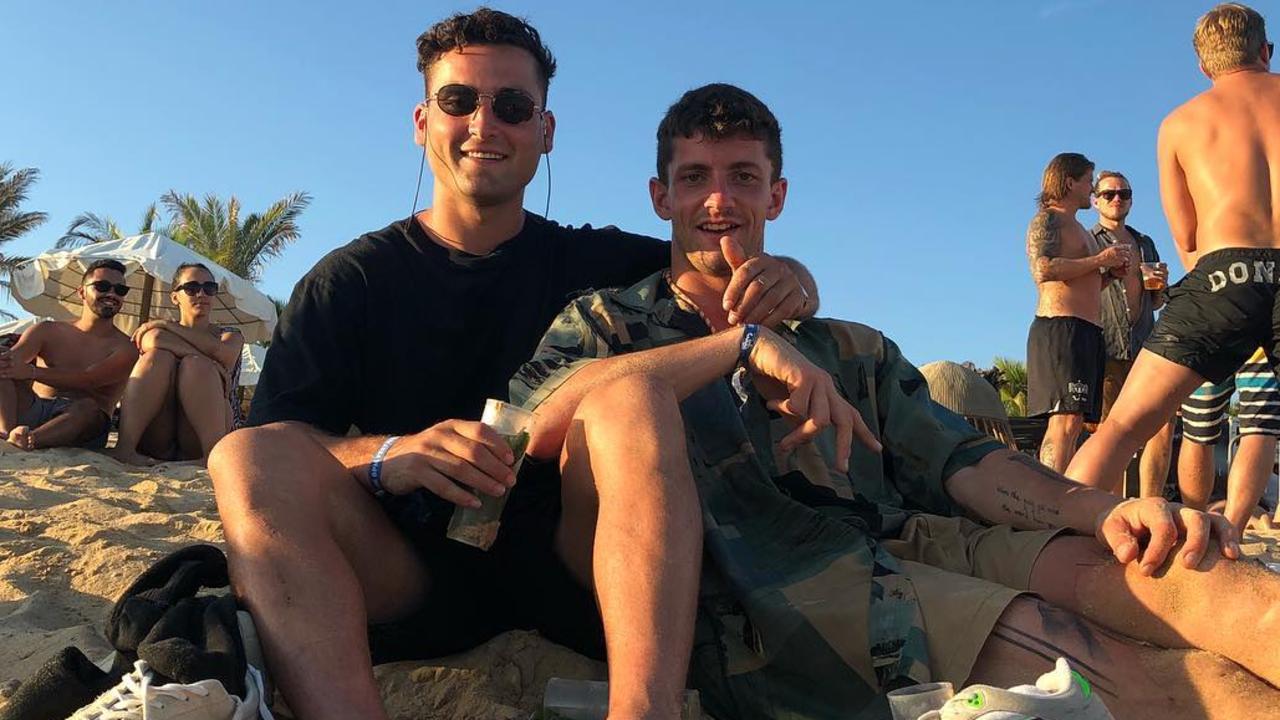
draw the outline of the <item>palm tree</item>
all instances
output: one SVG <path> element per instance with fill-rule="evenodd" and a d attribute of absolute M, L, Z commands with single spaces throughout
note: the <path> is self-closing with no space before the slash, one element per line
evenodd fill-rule
<path fill-rule="evenodd" d="M 240 201 L 233 195 L 226 203 L 211 193 L 199 201 L 195 196 L 170 190 L 160 200 L 171 215 L 170 236 L 247 280 L 256 281 L 265 262 L 281 253 L 286 246 L 298 238 L 297 218 L 310 202 L 312 197 L 306 192 L 295 192 L 274 203 L 261 214 L 253 213 L 240 222 Z"/>
<path fill-rule="evenodd" d="M 14 169 L 10 163 L 0 163 L 0 246 L 21 236 L 46 221 L 47 213 L 37 211 L 22 211 L 19 207 L 27 198 L 28 191 L 38 178 L 39 170 L 35 168 Z M 0 289 L 7 298 L 10 288 L 10 274 L 16 266 L 26 261 L 27 258 L 0 252 Z M 0 316 L 13 319 L 13 314 L 0 309 Z"/>
<path fill-rule="evenodd" d="M 994 362 L 995 367 L 1000 371 L 1001 379 L 998 385 L 1002 402 L 1009 417 L 1025 417 L 1027 408 L 1027 370 L 1024 362 L 1004 357 L 995 357 Z"/>
<path fill-rule="evenodd" d="M 87 244 L 121 239 L 127 236 L 115 221 L 108 217 L 86 212 L 75 217 L 65 233 L 56 243 L 58 249 L 68 249 Z M 153 232 L 168 233 L 168 229 L 155 227 L 160 215 L 154 202 L 145 211 L 138 234 Z"/>

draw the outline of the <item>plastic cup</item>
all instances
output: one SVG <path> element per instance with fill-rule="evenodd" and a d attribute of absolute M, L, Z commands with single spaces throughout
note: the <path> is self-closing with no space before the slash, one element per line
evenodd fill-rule
<path fill-rule="evenodd" d="M 1160 262 L 1144 262 L 1140 264 L 1144 289 L 1149 290 L 1163 290 L 1166 286 L 1166 282 L 1164 277 L 1156 272 L 1161 271 L 1166 271 L 1167 267 L 1166 263 Z"/>
<path fill-rule="evenodd" d="M 948 682 L 936 682 L 910 686 L 889 692 L 887 696 L 893 720 L 917 720 L 926 713 L 940 709 L 954 694 L 953 685 Z"/>
<path fill-rule="evenodd" d="M 454 510 L 447 532 L 448 538 L 485 550 L 489 549 L 497 537 L 501 516 L 509 493 L 494 497 L 485 493 L 476 493 L 482 504 L 479 508 L 459 507 Z M 487 399 L 481 421 L 502 435 L 513 451 L 514 459 L 512 470 L 518 474 L 535 420 L 534 414 L 523 409 L 499 400 Z"/>

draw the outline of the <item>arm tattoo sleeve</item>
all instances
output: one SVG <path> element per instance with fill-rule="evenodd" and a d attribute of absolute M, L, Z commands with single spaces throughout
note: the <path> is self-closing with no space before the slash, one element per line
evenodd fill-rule
<path fill-rule="evenodd" d="M 1050 260 L 1060 256 L 1061 250 L 1061 223 L 1056 213 L 1042 209 L 1033 218 L 1027 231 L 1027 253 L 1033 278 L 1040 282 L 1046 270 Z"/>

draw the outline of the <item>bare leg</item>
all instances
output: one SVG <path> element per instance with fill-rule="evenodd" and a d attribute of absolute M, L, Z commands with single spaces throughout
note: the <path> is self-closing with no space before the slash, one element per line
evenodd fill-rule
<path fill-rule="evenodd" d="M 34 398 L 30 381 L 21 381 L 9 379 L 0 379 L 0 439 L 5 439 L 11 430 L 18 426 L 19 422 L 18 418 L 31 404 Z"/>
<path fill-rule="evenodd" d="M 1140 458 L 1140 497 L 1162 497 L 1167 483 L 1170 465 L 1174 425 L 1171 421 L 1164 424 L 1156 434 L 1144 445 Z"/>
<path fill-rule="evenodd" d="M 1179 456 L 1178 467 L 1178 483 L 1182 503 L 1192 508 L 1200 510 L 1206 509 L 1213 488 L 1215 467 L 1214 454 L 1214 445 L 1200 443 L 1188 440 L 1184 437 Z"/>
<path fill-rule="evenodd" d="M 1151 648 L 1109 631 L 1070 612 L 1032 598 L 1018 598 L 1006 609 L 979 655 L 969 681 L 1005 687 L 1031 683 L 1039 675 L 1050 670 L 1056 657 L 1066 657 L 1074 669 L 1084 675 L 1115 717 L 1127 720 L 1225 719 L 1269 717 L 1280 700 L 1280 692 L 1230 662 L 1206 652 Z"/>
<path fill-rule="evenodd" d="M 31 405 L 35 397 L 31 389 L 31 381 L 19 381 L 8 379 L 0 379 L 0 440 L 6 440 L 12 430 L 19 426 L 19 418 Z"/>
<path fill-rule="evenodd" d="M 418 606 L 427 588 L 428 576 L 416 554 L 370 495 L 305 428 L 290 424 L 275 424 L 231 433 L 215 448 L 208 461 L 226 537 L 234 588 L 253 613 L 271 671 L 294 714 L 308 720 L 355 718 L 386 719 L 372 674 L 366 620 L 385 621 L 402 617 Z"/>
<path fill-rule="evenodd" d="M 153 452 L 160 448 L 164 448 L 157 457 L 164 458 L 173 441 L 172 419 L 165 416 L 164 410 L 171 407 L 175 391 L 177 360 L 173 353 L 160 349 L 151 349 L 140 356 L 131 373 L 121 403 L 120 425 L 116 446 L 111 454 L 122 462 L 141 465 L 152 464 L 153 459 L 138 453 L 139 444 L 147 435 L 145 446 Z"/>
<path fill-rule="evenodd" d="M 1254 511 L 1271 476 L 1277 455 L 1277 437 L 1264 434 L 1247 434 L 1242 436 L 1229 471 L 1227 500 L 1224 514 L 1235 526 L 1239 535 L 1243 536 L 1244 530 Z"/>
<path fill-rule="evenodd" d="M 1253 564 L 1223 559 L 1216 544 L 1211 544 L 1205 558 L 1195 570 L 1183 567 L 1180 547 L 1171 552 L 1169 561 L 1152 576 L 1142 575 L 1136 562 L 1121 566 L 1093 538 L 1065 537 L 1052 541 L 1041 554 L 1033 571 L 1030 589 L 1054 605 L 1070 610 L 1115 632 L 1167 648 L 1199 648 L 1227 657 L 1273 685 L 1280 685 L 1280 655 L 1255 639 L 1274 637 L 1280 630 L 1280 577 Z"/>
<path fill-rule="evenodd" d="M 103 433 L 109 424 L 110 420 L 93 399 L 81 398 L 76 400 L 62 413 L 55 416 L 39 427 L 25 431 L 26 441 L 31 449 L 73 446 L 86 442 Z"/>
<path fill-rule="evenodd" d="M 207 458 L 213 447 L 227 432 L 228 400 L 222 393 L 222 382 L 220 373 L 214 361 L 202 355 L 187 355 L 179 361 L 177 373 L 177 395 L 183 417 L 195 433 L 199 441 L 198 458 Z"/>
<path fill-rule="evenodd" d="M 609 662 L 610 720 L 678 717 L 691 649 L 700 566 L 702 527 L 699 501 L 685 448 L 683 423 L 674 393 L 670 386 L 637 374 L 594 390 L 579 406 L 564 447 L 562 491 L 564 510 L 557 536 L 557 550 L 577 578 L 595 588 L 604 625 Z"/>
<path fill-rule="evenodd" d="M 1041 444 L 1039 458 L 1043 464 L 1060 473 L 1064 472 L 1073 457 L 1083 425 L 1083 419 L 1081 414 L 1058 413 L 1049 416 L 1046 431 Z"/>
<path fill-rule="evenodd" d="M 1156 433 L 1193 389 L 1205 380 L 1189 369 L 1144 349 L 1139 355 L 1109 417 L 1079 451 L 1064 474 L 1076 481 L 1096 487 L 1120 477 L 1129 461 L 1140 446 Z"/>

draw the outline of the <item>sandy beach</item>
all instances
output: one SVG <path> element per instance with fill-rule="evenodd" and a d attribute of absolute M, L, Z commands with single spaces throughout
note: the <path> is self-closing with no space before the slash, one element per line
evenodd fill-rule
<path fill-rule="evenodd" d="M 153 468 L 131 468 L 100 454 L 77 449 L 0 454 L 0 707 L 18 684 L 61 648 L 74 644 L 96 661 L 112 650 L 102 635 L 103 623 L 116 598 L 139 573 L 167 553 L 197 541 L 222 545 L 222 533 L 207 472 L 194 467 L 163 465 Z M 602 678 L 603 666 L 546 641 L 532 633 L 507 633 L 468 653 L 424 663 L 397 663 L 379 667 L 376 672 L 391 718 L 522 720 L 539 707 L 547 680 L 552 677 Z"/>
<path fill-rule="evenodd" d="M 207 471 L 191 467 L 164 465 L 154 468 L 132 468 L 97 453 L 75 450 L 0 454 L 0 706 L 20 682 L 63 646 L 76 645 L 95 661 L 111 651 L 100 631 L 113 602 L 133 578 L 161 556 L 193 542 L 223 543 Z M 549 677 L 601 678 L 604 667 L 530 633 L 507 633 L 468 653 L 427 663 L 395 663 L 375 670 L 392 718 L 449 719 L 524 719 L 540 705 L 543 690 Z M 1243 546 L 1249 556 L 1280 562 L 1280 531 L 1249 534 Z"/>

